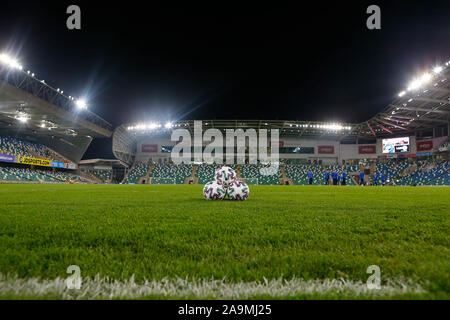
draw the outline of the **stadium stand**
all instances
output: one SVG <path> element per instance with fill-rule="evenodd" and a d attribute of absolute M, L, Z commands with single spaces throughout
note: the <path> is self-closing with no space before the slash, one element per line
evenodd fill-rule
<path fill-rule="evenodd" d="M 405 170 L 413 164 L 407 161 L 389 161 L 391 162 L 383 163 L 377 163 L 376 166 L 376 171 L 379 175 L 384 174 L 386 177 L 386 181 L 388 182 L 392 182 L 398 179 Z M 373 176 L 373 174 L 370 178 L 370 180 L 372 184 L 374 183 Z"/>
<path fill-rule="evenodd" d="M 84 170 L 83 173 L 94 180 L 98 183 L 110 183 L 112 178 L 112 174 L 111 170 L 103 170 L 96 169 L 92 170 Z"/>
<path fill-rule="evenodd" d="M 418 164 L 418 168 L 411 173 L 403 176 L 400 179 L 396 184 L 401 185 L 446 185 L 446 186 L 450 185 L 450 167 L 447 161 L 439 163 L 435 163 L 427 161 L 421 161 Z"/>
<path fill-rule="evenodd" d="M 245 165 L 230 165 L 237 173 L 239 179 L 246 180 L 249 184 L 270 185 L 280 185 L 280 178 L 291 179 L 294 185 L 309 185 L 308 172 L 312 172 L 314 176 L 313 185 L 325 185 L 324 176 L 326 171 L 331 172 L 335 171 L 341 178 L 343 171 L 347 172 L 346 184 L 351 186 L 357 184 L 353 177 L 357 179 L 360 169 L 359 165 L 347 165 L 343 166 L 333 165 L 326 166 L 315 164 L 283 164 L 279 169 L 275 175 L 261 175 L 260 170 L 263 166 L 259 164 L 257 165 L 243 164 Z M 401 160 L 382 163 L 376 163 L 373 167 L 373 173 L 368 177 L 369 185 L 374 185 L 373 175 L 375 173 L 386 175 L 386 185 L 449 185 L 449 167 L 448 162 L 436 163 L 427 161 L 411 162 Z M 152 169 L 149 175 L 152 179 L 152 184 L 183 184 L 187 178 L 191 177 L 194 172 L 198 184 L 204 184 L 214 179 L 215 171 L 222 165 L 214 164 L 189 165 L 185 164 L 180 165 L 170 164 L 154 164 Z M 137 163 L 132 169 L 123 183 L 138 183 L 139 179 L 146 176 L 151 168 L 150 164 Z"/>
<path fill-rule="evenodd" d="M 138 163 L 134 165 L 125 178 L 123 183 L 128 184 L 134 184 L 138 183 L 139 178 L 144 177 L 147 173 L 149 170 L 151 165 L 148 163 Z"/>
<path fill-rule="evenodd" d="M 152 183 L 173 184 L 183 184 L 186 178 L 192 176 L 193 165 L 182 164 L 178 165 L 172 164 L 155 164 L 150 174 L 151 179 Z"/>
<path fill-rule="evenodd" d="M 197 178 L 198 176 L 198 183 L 201 184 L 205 184 L 210 181 L 215 179 L 214 178 L 215 170 L 219 169 L 221 167 L 220 165 L 210 164 L 202 164 L 197 166 L 196 173 Z"/>
<path fill-rule="evenodd" d="M 95 177 L 106 183 L 111 181 L 112 173 L 110 170 L 94 170 L 92 173 Z"/>
<path fill-rule="evenodd" d="M 350 176 L 351 173 L 356 173 L 358 170 L 357 166 L 330 166 L 312 165 L 290 164 L 286 164 L 284 168 L 288 177 L 292 179 L 295 185 L 309 185 L 308 172 L 312 172 L 314 177 L 313 185 L 325 185 L 324 175 L 326 170 L 330 172 L 334 171 L 341 176 L 344 169 L 347 173 L 346 185 L 355 185 L 354 180 Z"/>
<path fill-rule="evenodd" d="M 56 161 L 65 161 L 64 157 L 51 150 L 45 146 L 37 143 L 21 140 L 14 137 L 8 136 L 0 136 L 0 153 L 8 154 L 18 156 L 33 157 L 49 159 Z"/>
<path fill-rule="evenodd" d="M 279 167 L 276 173 L 277 174 L 269 175 L 263 175 L 260 173 L 260 169 L 268 166 L 266 166 L 259 164 L 257 165 L 245 164 L 240 166 L 241 176 L 242 178 L 247 179 L 247 181 L 250 179 L 257 179 L 257 183 L 261 185 L 279 185 L 280 183 L 279 179 L 282 178 L 282 173 Z"/>
<path fill-rule="evenodd" d="M 29 182 L 52 183 L 89 183 L 91 182 L 79 176 L 74 174 L 64 172 L 60 172 L 49 170 L 33 169 L 22 167 L 14 167 L 0 166 L 0 180 L 6 182 Z"/>

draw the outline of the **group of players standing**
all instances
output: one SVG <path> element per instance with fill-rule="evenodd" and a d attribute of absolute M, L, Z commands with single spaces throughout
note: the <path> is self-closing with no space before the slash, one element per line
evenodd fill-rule
<path fill-rule="evenodd" d="M 334 170 L 330 172 L 330 171 L 326 170 L 324 174 L 324 179 L 325 185 L 338 185 L 345 186 L 347 182 L 347 173 L 345 170 L 340 174 Z M 386 177 L 384 173 L 379 174 L 375 173 L 372 178 L 373 178 L 373 182 L 376 186 L 380 184 L 383 185 L 386 183 Z M 359 174 L 359 185 L 363 186 L 366 185 L 365 174 L 362 170 Z M 309 185 L 313 185 L 314 176 L 313 172 L 309 170 L 308 175 L 309 181 Z"/>

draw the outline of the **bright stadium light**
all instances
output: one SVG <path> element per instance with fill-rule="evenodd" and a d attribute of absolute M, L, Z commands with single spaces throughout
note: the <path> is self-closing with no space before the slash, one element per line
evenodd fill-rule
<path fill-rule="evenodd" d="M 414 79 L 409 85 L 407 89 L 409 91 L 415 90 L 420 87 L 422 83 L 420 79 Z"/>
<path fill-rule="evenodd" d="M 165 125 L 166 130 L 167 129 L 170 129 L 172 127 L 172 123 L 171 122 L 167 122 Z"/>
<path fill-rule="evenodd" d="M 17 120 L 21 122 L 22 123 L 26 123 L 28 119 L 26 116 L 21 115 L 17 117 Z"/>
<path fill-rule="evenodd" d="M 87 105 L 85 101 L 86 100 L 80 99 L 78 99 L 75 103 L 78 109 L 87 109 Z"/>
<path fill-rule="evenodd" d="M 14 59 L 8 55 L 4 53 L 2 54 L 0 54 L 0 62 L 1 62 L 12 68 L 22 70 L 23 68 L 18 61 Z"/>
<path fill-rule="evenodd" d="M 433 72 L 436 74 L 439 74 L 443 69 L 443 67 L 441 66 L 437 66 L 433 68 Z"/>
<path fill-rule="evenodd" d="M 149 130 L 150 129 L 154 129 L 158 128 L 158 123 L 151 123 L 149 124 L 148 125 Z"/>
<path fill-rule="evenodd" d="M 430 73 L 426 73 L 422 75 L 421 79 L 421 83 L 424 84 L 428 82 L 432 79 L 432 75 Z"/>
<path fill-rule="evenodd" d="M 405 91 L 401 91 L 398 95 L 400 97 L 404 96 L 406 93 Z"/>
<path fill-rule="evenodd" d="M 331 130 L 336 131 L 345 129 L 345 127 L 339 124 L 331 123 L 333 124 L 328 124 L 317 126 L 317 127 L 326 129 L 327 130 Z"/>

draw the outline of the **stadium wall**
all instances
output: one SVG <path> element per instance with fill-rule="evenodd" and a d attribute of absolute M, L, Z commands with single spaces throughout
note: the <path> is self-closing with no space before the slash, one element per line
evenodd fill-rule
<path fill-rule="evenodd" d="M 376 143 L 372 144 L 341 144 L 340 141 L 327 139 L 312 139 L 288 137 L 280 137 L 280 158 L 285 159 L 300 159 L 321 161 L 325 165 L 342 163 L 342 161 L 356 159 L 396 158 L 398 154 L 382 154 L 382 139 L 376 139 Z M 136 162 L 146 162 L 150 160 L 157 162 L 166 163 L 170 161 L 170 152 L 163 152 L 164 147 L 173 147 L 176 143 L 168 138 L 161 137 L 157 138 L 144 138 L 137 142 L 136 155 Z M 433 139 L 426 139 L 418 141 L 415 136 L 409 136 L 410 142 L 410 152 L 400 154 L 406 157 L 408 157 L 424 154 L 433 150 L 418 150 L 417 145 L 425 141 L 431 141 L 433 148 L 438 147 L 443 141 L 447 140 L 447 136 Z M 313 147 L 314 153 L 282 153 L 283 148 L 296 148 L 297 146 L 311 150 Z M 204 146 L 208 145 L 208 142 L 203 142 Z"/>

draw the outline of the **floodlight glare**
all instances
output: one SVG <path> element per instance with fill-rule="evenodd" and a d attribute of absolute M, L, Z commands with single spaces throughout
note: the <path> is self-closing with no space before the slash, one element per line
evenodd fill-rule
<path fill-rule="evenodd" d="M 19 116 L 18 115 L 17 120 L 23 123 L 27 122 L 28 118 L 24 116 Z"/>
<path fill-rule="evenodd" d="M 167 122 L 165 125 L 166 130 L 167 129 L 170 129 L 172 127 L 172 123 L 171 122 Z"/>
<path fill-rule="evenodd" d="M 443 67 L 439 66 L 437 66 L 433 68 L 433 72 L 437 74 L 439 74 L 443 69 Z"/>
<path fill-rule="evenodd" d="M 406 93 L 407 92 L 403 91 L 399 93 L 398 96 L 401 97 L 405 95 Z"/>
<path fill-rule="evenodd" d="M 415 90 L 419 87 L 420 87 L 422 83 L 420 79 L 414 79 L 409 85 L 407 90 L 410 91 Z"/>
<path fill-rule="evenodd" d="M 23 69 L 22 65 L 19 64 L 18 61 L 12 58 L 8 55 L 4 53 L 2 54 L 0 54 L 0 63 L 1 61 L 4 65 L 5 64 L 10 67 L 21 70 Z"/>
<path fill-rule="evenodd" d="M 87 109 L 87 105 L 85 101 L 81 99 L 78 99 L 75 103 L 78 108 L 81 109 Z"/>
<path fill-rule="evenodd" d="M 422 84 L 426 83 L 431 80 L 432 76 L 430 73 L 426 73 L 424 74 L 423 74 L 421 78 L 421 82 Z"/>

